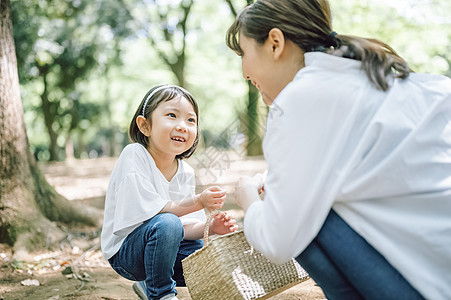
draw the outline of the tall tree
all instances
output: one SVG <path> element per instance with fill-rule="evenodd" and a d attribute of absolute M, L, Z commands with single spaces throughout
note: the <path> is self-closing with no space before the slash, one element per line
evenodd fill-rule
<path fill-rule="evenodd" d="M 77 119 L 76 111 L 71 109 L 74 102 L 78 100 L 79 93 L 74 93 L 77 81 L 88 73 L 95 64 L 94 55 L 97 45 L 88 36 L 92 34 L 89 29 L 90 19 L 82 13 L 86 8 L 86 1 L 73 2 L 69 1 L 34 2 L 25 0 L 14 3 L 12 9 L 12 19 L 17 32 L 15 39 L 19 50 L 17 54 L 20 62 L 20 77 L 22 81 L 31 79 L 42 82 L 43 87 L 40 95 L 42 112 L 49 139 L 50 160 L 58 160 L 60 149 L 58 142 L 59 136 L 72 129 L 73 121 Z M 32 68 L 33 75 L 29 74 Z"/>
<path fill-rule="evenodd" d="M 13 2 L 11 14 L 15 31 L 14 37 L 17 48 L 17 55 L 19 62 L 19 77 L 22 83 L 33 81 L 42 85 L 40 94 L 42 114 L 49 139 L 50 160 L 59 160 L 63 141 L 69 142 L 73 131 L 77 131 L 81 121 L 92 123 L 97 119 L 95 113 L 109 110 L 101 110 L 92 103 L 85 103 L 81 100 L 82 94 L 78 86 L 80 82 L 84 81 L 96 66 L 106 70 L 110 66 L 120 63 L 120 54 L 119 47 L 120 41 L 131 34 L 127 24 L 131 17 L 128 10 L 124 9 L 124 0 L 95 0 L 66 1 L 58 0 L 39 2 L 28 0 Z M 81 115 L 78 108 L 82 109 L 85 105 L 87 114 Z M 110 101 L 104 101 L 108 106 Z"/>
<path fill-rule="evenodd" d="M 101 55 L 105 58 L 97 61 L 99 67 L 98 70 L 102 74 L 104 83 L 104 97 L 102 105 L 102 110 L 105 114 L 107 120 L 106 124 L 107 128 L 104 129 L 107 133 L 109 144 L 104 155 L 115 156 L 119 155 L 121 150 L 120 144 L 117 140 L 118 130 L 119 125 L 113 117 L 111 101 L 112 97 L 111 86 L 112 69 L 116 66 L 122 66 L 122 57 L 121 44 L 123 40 L 128 38 L 134 34 L 133 27 L 129 26 L 133 19 L 127 4 L 128 0 L 118 0 L 114 1 L 108 0 L 102 0 L 98 10 L 99 14 L 98 22 L 102 27 L 101 31 L 107 32 L 110 37 L 102 48 Z M 84 110 L 87 117 L 90 115 L 90 110 Z"/>
<path fill-rule="evenodd" d="M 252 81 L 247 81 L 248 85 L 248 98 L 246 114 L 246 122 L 247 120 L 246 129 L 247 143 L 246 147 L 248 156 L 255 156 L 263 154 L 262 147 L 262 142 L 260 129 L 259 122 L 260 122 L 258 110 L 259 93 L 257 88 L 250 82 Z M 232 14 L 236 18 L 237 16 L 237 10 L 233 4 L 231 0 L 226 0 Z M 249 5 L 253 3 L 253 0 L 245 0 L 245 5 Z"/>
<path fill-rule="evenodd" d="M 178 85 L 185 87 L 186 85 L 185 73 L 186 59 L 186 41 L 188 30 L 187 23 L 194 1 L 192 0 L 182 0 L 175 3 L 161 3 L 157 0 L 155 1 L 138 1 L 137 6 L 140 10 L 147 11 L 144 15 L 135 8 L 135 17 L 137 29 L 147 35 L 148 41 L 161 59 L 173 73 L 177 80 Z"/>
<path fill-rule="evenodd" d="M 0 0 L 0 138 L 0 242 L 7 243 L 14 246 L 16 250 L 44 247 L 50 241 L 54 242 L 63 235 L 54 222 L 58 221 L 64 223 L 79 222 L 91 225 L 99 225 L 99 214 L 94 211 L 83 210 L 56 193 L 54 189 L 48 184 L 38 168 L 30 151 L 26 133 L 20 96 L 17 66 L 10 16 L 10 0 Z"/>

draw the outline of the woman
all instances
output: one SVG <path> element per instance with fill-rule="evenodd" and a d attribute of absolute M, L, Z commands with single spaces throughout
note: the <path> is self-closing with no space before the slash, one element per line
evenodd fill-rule
<path fill-rule="evenodd" d="M 281 263 L 295 257 L 322 289 L 328 299 L 449 299 L 451 292 L 451 80 L 445 77 L 413 73 L 403 59 L 389 46 L 377 40 L 337 34 L 332 30 L 330 8 L 327 0 L 259 0 L 243 10 L 229 29 L 226 40 L 229 47 L 242 57 L 243 76 L 258 88 L 265 103 L 271 105 L 263 147 L 269 170 L 264 183 L 264 202 L 258 197 L 263 185 L 262 176 L 240 178 L 236 190 L 238 202 L 245 210 L 244 231 L 249 242 L 273 261 Z"/>

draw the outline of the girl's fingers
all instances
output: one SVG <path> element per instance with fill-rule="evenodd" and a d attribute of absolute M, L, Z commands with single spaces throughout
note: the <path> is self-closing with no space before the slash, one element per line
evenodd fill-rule
<path fill-rule="evenodd" d="M 224 191 L 221 187 L 217 186 L 213 186 L 207 189 L 209 190 L 209 191 L 213 193 L 225 193 L 225 189 Z"/>
<path fill-rule="evenodd" d="M 216 205 L 223 205 L 224 201 L 217 201 L 213 203 Z"/>
<path fill-rule="evenodd" d="M 215 200 L 223 202 L 226 198 L 225 194 L 224 196 L 217 198 L 215 198 Z"/>
<path fill-rule="evenodd" d="M 230 219 L 232 220 L 227 221 L 228 224 L 235 225 L 236 224 L 236 220 L 234 219 Z"/>
<path fill-rule="evenodd" d="M 236 224 L 236 220 L 232 219 L 233 220 L 225 221 L 224 224 L 225 226 L 229 226 L 230 227 L 235 225 Z"/>
<path fill-rule="evenodd" d="M 225 213 L 221 211 L 214 217 L 218 220 L 220 220 L 224 218 Z"/>
<path fill-rule="evenodd" d="M 224 226 L 232 227 L 230 226 L 235 226 L 236 222 L 236 220 L 234 219 L 229 215 L 225 212 L 221 211 L 219 211 L 214 217 L 216 220 L 221 222 L 225 225 Z M 219 203 L 214 203 L 217 205 L 222 205 Z"/>
<path fill-rule="evenodd" d="M 212 186 L 207 189 L 211 190 L 223 190 L 218 186 Z"/>
<path fill-rule="evenodd" d="M 225 191 L 222 191 L 218 192 L 211 192 L 211 197 L 216 198 L 221 198 L 226 196 L 226 192 Z"/>

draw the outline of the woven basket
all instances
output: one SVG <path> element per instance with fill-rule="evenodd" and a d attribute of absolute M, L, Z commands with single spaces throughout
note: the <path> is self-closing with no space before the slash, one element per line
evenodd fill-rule
<path fill-rule="evenodd" d="M 192 254 L 182 261 L 183 269 L 186 285 L 193 300 L 230 299 L 266 299 L 308 279 L 308 275 L 294 259 L 282 265 L 277 265 L 269 261 L 259 252 L 249 245 L 242 230 L 214 238 L 207 246 L 208 234 L 208 225 L 204 233 L 204 247 Z M 210 221 L 213 214 L 209 217 Z"/>

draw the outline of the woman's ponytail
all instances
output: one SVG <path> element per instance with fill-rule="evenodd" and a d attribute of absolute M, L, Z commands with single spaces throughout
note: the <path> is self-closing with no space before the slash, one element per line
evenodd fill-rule
<path fill-rule="evenodd" d="M 368 78 L 376 88 L 385 91 L 389 88 L 389 79 L 391 76 L 403 79 L 407 78 L 412 71 L 404 59 L 399 56 L 390 46 L 376 39 L 368 39 L 360 37 L 344 35 L 337 35 L 336 37 L 340 42 L 340 48 L 333 52 L 340 54 L 340 56 L 361 61 L 362 65 L 362 69 L 366 72 Z"/>

